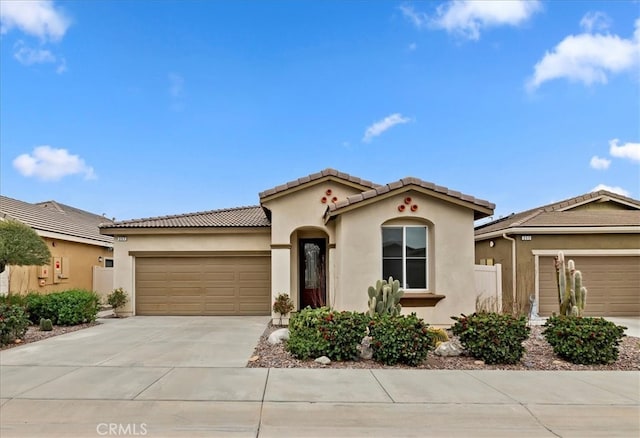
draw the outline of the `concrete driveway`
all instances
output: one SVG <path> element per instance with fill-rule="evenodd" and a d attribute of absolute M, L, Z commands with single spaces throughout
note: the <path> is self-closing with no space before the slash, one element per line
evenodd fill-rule
<path fill-rule="evenodd" d="M 640 373 L 632 372 L 437 371 L 389 369 L 250 369 L 244 367 L 269 318 L 134 317 L 122 320 L 107 319 L 99 326 L 0 352 L 0 437 L 94 437 L 107 436 L 262 437 L 343 436 L 358 437 L 453 436 L 521 437 L 594 436 L 637 437 L 640 433 Z"/>

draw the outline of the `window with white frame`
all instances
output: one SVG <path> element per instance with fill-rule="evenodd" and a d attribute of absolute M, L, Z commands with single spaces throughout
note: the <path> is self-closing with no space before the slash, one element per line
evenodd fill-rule
<path fill-rule="evenodd" d="M 401 287 L 407 290 L 415 289 L 428 290 L 428 262 L 427 258 L 428 250 L 428 230 L 427 226 L 411 225 L 404 226 L 382 226 L 382 268 L 383 278 L 386 279 L 390 276 L 400 281 Z"/>

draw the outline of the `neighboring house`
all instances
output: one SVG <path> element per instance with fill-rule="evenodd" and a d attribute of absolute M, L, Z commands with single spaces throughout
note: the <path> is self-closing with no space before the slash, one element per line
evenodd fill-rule
<path fill-rule="evenodd" d="M 105 268 L 106 275 L 102 273 L 105 290 L 113 288 L 112 278 L 113 256 L 113 237 L 100 234 L 98 226 L 102 223 L 113 222 L 104 217 L 52 201 L 33 204 L 6 197 L 0 195 L 0 220 L 9 219 L 20 221 L 34 229 L 46 242 L 52 256 L 50 264 L 41 267 L 33 266 L 10 266 L 8 274 L 5 279 L 6 285 L 11 293 L 25 293 L 30 291 L 49 292 L 78 288 L 100 291 L 100 283 L 96 288 L 94 274 Z"/>
<path fill-rule="evenodd" d="M 414 178 L 407 178 L 385 185 L 378 185 L 329 168 L 260 193 L 260 205 L 162 217 L 115 222 L 101 227 L 101 233 L 115 236 L 115 285 L 132 293 L 132 299 L 126 310 L 136 315 L 269 315 L 274 297 L 281 293 L 289 293 L 297 309 L 327 305 L 340 309 L 364 311 L 367 307 L 367 288 L 378 280 L 391 275 L 401 281 L 406 293 L 402 303 L 406 312 L 414 311 L 433 324 L 451 324 L 450 316 L 473 311 L 475 306 L 473 229 L 474 220 L 490 216 L 495 208 L 491 203 Z"/>
<path fill-rule="evenodd" d="M 640 201 L 606 191 L 598 191 L 518 213 L 477 227 L 475 231 L 476 249 L 476 263 L 483 264 L 502 263 L 503 295 L 505 309 L 512 308 L 515 295 L 517 306 L 521 310 L 529 306 L 529 298 L 535 298 L 540 316 L 548 316 L 559 310 L 554 258 L 562 250 L 567 258 L 575 260 L 577 270 L 581 271 L 588 291 L 585 316 L 640 316 Z"/>

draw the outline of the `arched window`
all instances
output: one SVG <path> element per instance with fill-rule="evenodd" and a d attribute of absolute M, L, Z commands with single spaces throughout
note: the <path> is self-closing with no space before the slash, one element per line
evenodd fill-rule
<path fill-rule="evenodd" d="M 386 279 L 390 276 L 400 281 L 401 288 L 408 290 L 414 289 L 423 290 L 429 290 L 428 259 L 428 227 L 424 225 L 384 225 L 382 229 L 382 278 Z"/>

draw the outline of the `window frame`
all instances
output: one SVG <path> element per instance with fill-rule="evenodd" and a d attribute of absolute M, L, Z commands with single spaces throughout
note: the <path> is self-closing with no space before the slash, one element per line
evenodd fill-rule
<path fill-rule="evenodd" d="M 383 244 L 384 245 L 383 233 L 385 228 L 394 228 L 402 230 L 402 256 L 401 260 L 402 266 L 402 272 L 403 278 L 400 287 L 407 292 L 422 292 L 430 290 L 430 285 L 429 264 L 430 260 L 429 253 L 430 250 L 429 245 L 430 241 L 429 237 L 430 227 L 425 224 L 390 224 L 381 226 L 381 247 L 382 251 L 381 256 L 381 269 L 383 279 L 384 277 L 384 261 L 385 261 Z M 406 242 L 407 228 L 421 228 L 425 230 L 425 254 L 424 258 L 425 272 L 425 288 L 407 288 L 407 260 L 422 260 L 422 257 L 407 257 Z M 392 259 L 390 256 L 388 259 Z"/>

